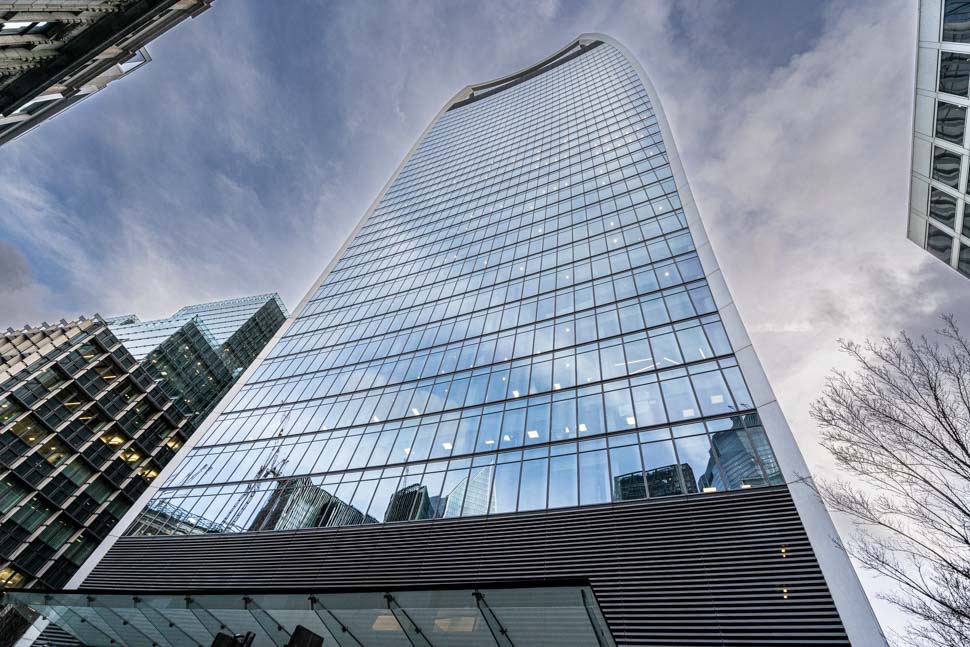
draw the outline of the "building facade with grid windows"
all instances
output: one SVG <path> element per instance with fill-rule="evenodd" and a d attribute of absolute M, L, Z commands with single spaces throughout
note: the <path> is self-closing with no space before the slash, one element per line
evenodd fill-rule
<path fill-rule="evenodd" d="M 967 112 L 970 102 L 970 3 L 965 0 L 920 0 L 919 15 L 912 165 L 908 229 L 908 238 L 965 276 L 970 277 L 970 210 L 968 206 L 968 165 Z"/>
<path fill-rule="evenodd" d="M 640 65 L 610 37 L 591 33 L 524 71 L 460 91 L 431 123 L 262 359 L 252 365 L 180 456 L 150 487 L 126 534 L 101 549 L 71 583 L 78 591 L 52 602 L 18 592 L 15 599 L 62 618 L 59 624 L 90 644 L 157 639 L 159 623 L 177 620 L 181 635 L 165 637 L 173 645 L 200 643 L 214 632 L 254 633 L 258 644 L 288 644 L 298 623 L 337 645 L 611 645 L 886 644 L 850 563 L 834 545 L 835 530 L 808 482 L 808 471 L 756 358 L 707 239 L 656 94 Z M 137 634 L 117 617 L 140 623 Z M 200 534 L 187 517 L 212 529 Z"/>
<path fill-rule="evenodd" d="M 6 331 L 0 339 L 0 584 L 4 588 L 33 587 L 55 589 L 64 585 L 189 438 L 198 425 L 283 322 L 287 314 L 277 295 L 263 295 L 186 307 L 165 321 L 141 322 L 132 315 L 106 320 L 99 317 Z M 7 608 L 0 616 L 0 635 L 8 636 L 19 624 Z"/>
<path fill-rule="evenodd" d="M 15 0 L 0 3 L 0 145 L 13 140 L 81 100 L 103 89 L 109 84 L 140 68 L 151 60 L 145 45 L 187 18 L 197 16 L 209 7 L 211 0 Z"/>

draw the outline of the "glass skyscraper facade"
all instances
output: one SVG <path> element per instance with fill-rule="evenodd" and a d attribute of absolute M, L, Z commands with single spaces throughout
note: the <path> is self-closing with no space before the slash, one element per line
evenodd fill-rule
<path fill-rule="evenodd" d="M 968 205 L 968 168 L 967 111 L 970 106 L 970 3 L 965 0 L 919 0 L 919 41 L 917 49 L 916 82 L 908 238 L 965 276 L 970 276 L 970 209 Z"/>
<path fill-rule="evenodd" d="M 177 453 L 245 367 L 285 321 L 286 312 L 277 295 L 262 295 L 185 307 L 169 319 L 142 322 L 132 315 L 105 320 L 99 317 L 6 331 L 0 338 L 0 588 L 54 588 L 63 587 Z M 7 606 L 0 608 L 0 645 L 11 644 L 24 622 Z"/>
<path fill-rule="evenodd" d="M 179 588 L 174 574 L 135 579 L 124 572 L 136 554 L 148 564 L 164 559 L 195 587 L 229 580 L 243 589 L 341 586 L 350 589 L 582 579 L 599 601 L 610 633 L 602 644 L 723 644 L 827 642 L 878 645 L 879 633 L 853 573 L 842 600 L 834 601 L 800 517 L 787 484 L 797 478 L 787 426 L 773 428 L 778 403 L 756 397 L 767 388 L 759 372 L 753 385 L 744 363 L 759 367 L 726 291 L 669 148 L 667 126 L 639 67 L 617 43 L 595 34 L 520 73 L 462 91 L 440 112 L 265 357 L 248 372 L 153 492 L 141 514 L 83 582 L 83 587 Z M 336 644 L 404 644 L 413 637 L 402 619 L 383 634 L 377 625 L 342 619 L 356 643 L 327 626 Z M 422 634 L 434 644 L 474 644 L 436 623 Z M 850 630 L 844 608 L 861 609 L 860 630 Z M 734 618 L 717 618 L 721 605 L 734 607 Z M 255 566 L 273 556 L 272 574 Z M 180 559 L 179 546 L 201 556 Z"/>
<path fill-rule="evenodd" d="M 231 530 L 246 530 L 286 477 L 292 489 L 321 488 L 330 493 L 330 508 L 305 518 L 306 526 L 336 525 L 512 512 L 765 486 L 783 481 L 701 269 L 651 106 L 631 67 L 615 49 L 600 47 L 530 82 L 445 112 L 290 328 L 148 506 L 178 507 Z M 400 490 L 416 487 L 434 504 L 403 511 L 389 504 Z M 254 482 L 270 462 L 275 462 L 272 479 Z"/>

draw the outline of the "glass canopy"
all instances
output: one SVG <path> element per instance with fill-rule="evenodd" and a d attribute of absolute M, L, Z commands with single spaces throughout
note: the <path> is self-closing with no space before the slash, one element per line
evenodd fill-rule
<path fill-rule="evenodd" d="M 220 592 L 188 593 L 184 592 L 122 593 L 43 591 L 7 591 L 3 601 L 32 609 L 91 647 L 112 646 L 209 647 L 218 634 L 243 635 L 251 632 L 255 637 L 252 645 L 288 645 L 298 624 L 324 638 L 324 645 L 402 647 L 551 645 L 613 647 L 615 643 L 589 585 L 557 585 L 508 588 L 472 588 L 357 592 L 297 593 Z"/>

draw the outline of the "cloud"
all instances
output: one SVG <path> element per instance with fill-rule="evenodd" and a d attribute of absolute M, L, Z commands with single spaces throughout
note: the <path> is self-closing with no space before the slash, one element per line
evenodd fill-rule
<path fill-rule="evenodd" d="M 439 108 L 462 86 L 510 74 L 557 50 L 582 31 L 604 31 L 629 46 L 657 86 L 715 250 L 768 374 L 813 470 L 831 474 L 832 464 L 818 444 L 807 410 L 830 368 L 847 365 L 836 349 L 836 338 L 878 337 L 905 327 L 918 332 L 935 326 L 938 313 L 954 308 L 970 326 L 967 281 L 905 240 L 915 12 L 902 0 L 830 5 L 800 2 L 520 2 L 501 0 L 489 3 L 302 3 L 299 12 L 284 4 L 249 2 L 220 3 L 151 44 L 154 62 L 3 149 L 0 179 L 0 260 L 12 278 L 0 285 L 0 327 L 95 312 L 162 316 L 190 302 L 278 290 L 291 307 L 297 303 Z"/>
<path fill-rule="evenodd" d="M 0 313 L 0 321 L 7 321 L 9 326 L 17 327 L 40 322 L 34 318 L 41 315 L 45 309 L 43 303 L 49 296 L 49 291 L 35 280 L 33 273 L 26 258 L 10 243 L 0 240 Z"/>

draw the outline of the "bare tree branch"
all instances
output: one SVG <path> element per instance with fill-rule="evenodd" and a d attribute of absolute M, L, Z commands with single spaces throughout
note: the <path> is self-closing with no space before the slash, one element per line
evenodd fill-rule
<path fill-rule="evenodd" d="M 936 332 L 943 345 L 923 337 L 915 340 L 904 332 L 895 337 L 859 344 L 840 340 L 840 348 L 856 363 L 855 373 L 832 372 L 810 412 L 822 431 L 822 442 L 843 469 L 856 477 L 853 482 L 826 483 L 819 487 L 829 506 L 852 517 L 857 529 L 846 548 L 865 567 L 897 583 L 899 592 L 884 597 L 913 617 L 906 643 L 952 647 L 970 645 L 970 341 L 962 335 L 953 317 L 946 314 L 943 327 Z"/>

